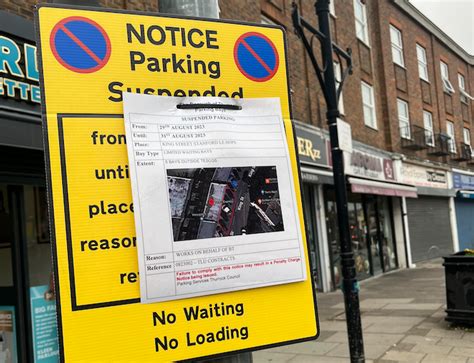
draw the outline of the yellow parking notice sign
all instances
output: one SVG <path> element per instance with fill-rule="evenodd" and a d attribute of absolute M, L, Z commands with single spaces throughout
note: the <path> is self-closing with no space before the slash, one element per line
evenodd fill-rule
<path fill-rule="evenodd" d="M 167 96 L 211 96 L 241 98 L 279 97 L 281 104 L 297 198 L 299 220 L 303 221 L 297 162 L 291 119 L 284 32 L 280 27 L 227 21 L 169 17 L 145 13 L 40 5 L 36 13 L 39 59 L 41 73 L 45 150 L 47 169 L 61 353 L 61 360 L 69 362 L 118 361 L 163 362 L 218 355 L 233 352 L 258 349 L 316 338 L 319 332 L 317 319 L 315 293 L 308 260 L 309 252 L 305 251 L 307 279 L 302 282 L 151 304 L 141 304 L 134 216 L 123 115 L 122 92 Z M 300 225 L 301 235 L 305 235 L 304 225 Z"/>

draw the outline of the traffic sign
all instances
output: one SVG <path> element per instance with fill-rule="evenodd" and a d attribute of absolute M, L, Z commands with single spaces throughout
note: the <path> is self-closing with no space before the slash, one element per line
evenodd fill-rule
<path fill-rule="evenodd" d="M 256 32 L 249 32 L 240 36 L 235 43 L 234 52 L 234 56 L 235 62 L 238 68 L 243 75 L 252 80 L 258 82 L 265 82 L 272 78 L 278 70 L 279 64 L 279 57 L 277 49 L 271 40 L 263 34 Z"/>
<path fill-rule="evenodd" d="M 82 73 L 89 73 L 94 72 L 102 68 L 107 62 L 110 56 L 111 49 L 109 37 L 100 25 L 88 18 L 73 16 L 59 21 L 53 29 L 50 39 L 51 49 L 56 58 L 63 66 L 72 71 Z"/>
<path fill-rule="evenodd" d="M 140 304 L 137 246 L 123 115 L 122 91 L 163 96 L 212 96 L 242 98 L 279 97 L 290 156 L 298 207 L 299 220 L 303 221 L 298 171 L 291 120 L 284 33 L 281 27 L 216 20 L 204 20 L 100 9 L 88 9 L 46 4 L 39 5 L 36 14 L 43 103 L 44 129 L 54 268 L 56 283 L 61 356 L 62 361 L 172 361 L 252 350 L 313 339 L 318 335 L 314 288 L 311 277 L 301 282 L 159 303 Z M 307 249 L 304 253 L 307 276 L 311 276 Z M 305 230 L 302 224 L 298 229 L 304 239 Z M 265 69 L 256 71 L 258 64 Z"/>

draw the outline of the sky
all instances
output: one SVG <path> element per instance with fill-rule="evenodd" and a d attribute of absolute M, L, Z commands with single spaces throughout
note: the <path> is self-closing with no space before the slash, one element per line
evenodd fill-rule
<path fill-rule="evenodd" d="M 474 56 L 474 0 L 409 0 L 416 7 L 428 18 L 444 32 L 469 53 Z"/>

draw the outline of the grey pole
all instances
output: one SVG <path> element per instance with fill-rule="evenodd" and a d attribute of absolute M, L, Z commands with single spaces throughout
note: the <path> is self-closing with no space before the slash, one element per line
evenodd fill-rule
<path fill-rule="evenodd" d="M 159 0 L 159 9 L 160 13 L 175 14 L 198 17 L 213 18 L 219 18 L 219 13 L 218 0 Z M 247 353 L 243 353 L 216 359 L 204 360 L 206 361 L 198 360 L 193 360 L 190 362 L 199 363 L 252 363 L 252 352 Z"/>

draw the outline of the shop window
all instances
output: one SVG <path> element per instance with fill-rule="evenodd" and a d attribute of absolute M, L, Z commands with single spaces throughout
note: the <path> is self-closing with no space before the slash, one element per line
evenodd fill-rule
<path fill-rule="evenodd" d="M 323 287 L 321 267 L 319 256 L 319 244 L 316 225 L 317 219 L 315 211 L 317 202 L 316 203 L 317 194 L 316 187 L 311 184 L 303 184 L 303 203 L 306 231 L 306 235 L 309 245 L 309 251 L 311 255 L 311 269 L 316 286 L 319 291 L 322 291 Z"/>
<path fill-rule="evenodd" d="M 394 239 L 392 210 L 391 206 L 390 199 L 386 197 L 378 197 L 378 214 L 380 229 L 380 240 L 382 247 L 382 257 L 383 261 L 384 271 L 392 270 L 398 267 L 398 263 L 395 239 Z"/>
<path fill-rule="evenodd" d="M 12 245 L 14 236 L 13 229 L 13 220 L 9 206 L 7 186 L 3 184 L 0 184 L 0 287 L 9 287 L 13 286 L 12 252 Z"/>
<path fill-rule="evenodd" d="M 358 279 L 363 279 L 398 267 L 396 244 L 394 234 L 391 198 L 381 196 L 362 194 L 355 194 L 348 192 L 348 211 L 350 232 L 356 270 Z M 340 254 L 340 246 L 335 198 L 335 193 L 333 187 L 327 187 L 325 191 L 326 215 L 326 222 L 333 279 L 333 287 L 337 288 L 342 281 Z"/>
<path fill-rule="evenodd" d="M 47 210 L 47 202 L 46 191 L 44 187 L 24 185 L 24 206 L 25 214 L 26 240 L 28 252 L 28 269 L 30 286 L 45 285 L 49 285 L 51 277 L 51 251 Z"/>

